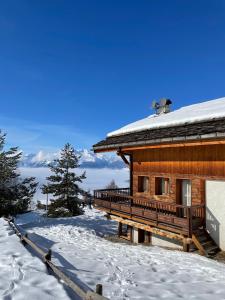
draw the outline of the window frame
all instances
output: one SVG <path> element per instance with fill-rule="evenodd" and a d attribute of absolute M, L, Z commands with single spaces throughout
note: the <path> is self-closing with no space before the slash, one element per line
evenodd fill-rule
<path fill-rule="evenodd" d="M 149 193 L 150 191 L 150 177 L 145 175 L 138 175 L 138 187 L 137 189 L 138 193 Z"/>
<path fill-rule="evenodd" d="M 155 195 L 158 196 L 162 196 L 169 195 L 170 193 L 170 178 L 168 177 L 155 177 Z"/>

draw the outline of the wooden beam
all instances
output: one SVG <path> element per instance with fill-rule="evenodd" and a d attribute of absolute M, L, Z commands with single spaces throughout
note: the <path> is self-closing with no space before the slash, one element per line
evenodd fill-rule
<path fill-rule="evenodd" d="M 118 151 L 117 149 L 117 155 L 121 157 L 125 164 L 129 167 L 130 167 L 130 163 L 129 162 L 125 156 L 125 155 L 121 150 L 120 148 Z"/>
<path fill-rule="evenodd" d="M 192 234 L 192 240 L 195 245 L 199 251 L 200 254 L 203 255 L 207 255 L 206 251 L 205 250 L 199 241 L 195 234 Z"/>
<path fill-rule="evenodd" d="M 105 212 L 110 215 L 112 215 L 112 214 L 120 217 L 126 219 L 131 218 L 129 219 L 135 222 L 135 221 L 141 224 L 143 224 L 149 226 L 156 226 L 156 222 L 155 221 L 145 220 L 134 216 L 130 216 L 127 214 L 110 209 L 105 207 L 101 207 L 95 206 L 97 209 Z M 188 232 L 184 230 L 180 229 L 172 228 L 166 225 L 158 224 L 157 227 L 163 230 L 170 231 L 172 231 L 178 234 L 187 235 L 188 235 Z"/>
<path fill-rule="evenodd" d="M 204 140 L 196 142 L 197 141 L 184 142 L 176 143 L 170 142 L 172 143 L 158 144 L 149 145 L 137 146 L 129 147 L 129 146 L 121 148 L 122 151 L 130 151 L 147 149 L 158 148 L 162 148 L 181 147 L 188 147 L 193 146 L 210 145 L 221 144 L 225 144 L 225 140 L 222 140 L 216 139 L 214 140 Z"/>
<path fill-rule="evenodd" d="M 183 242 L 184 236 L 157 228 L 153 227 L 149 225 L 145 225 L 137 222 L 119 217 L 113 215 L 109 215 L 111 219 L 123 224 L 124 224 L 144 230 L 167 238 L 172 239 L 178 240 Z"/>
<path fill-rule="evenodd" d="M 126 152 L 142 149 L 160 148 L 177 147 L 195 146 L 204 145 L 224 144 L 225 144 L 225 139 L 217 138 L 213 138 L 215 139 L 207 139 L 199 141 L 195 141 L 177 142 L 169 142 L 165 143 L 165 142 L 146 145 L 147 144 L 144 144 L 140 146 L 125 146 L 121 147 L 121 150 Z M 109 144 L 109 148 L 95 149 L 94 151 L 95 153 L 108 152 L 116 151 L 118 149 L 118 145 L 116 148 L 116 146 L 110 147 L 110 145 Z"/>
<path fill-rule="evenodd" d="M 117 147 L 113 147 L 115 148 L 111 148 L 97 149 L 93 149 L 94 151 L 94 153 L 98 153 L 109 152 L 113 152 L 117 150 L 119 148 Z"/>

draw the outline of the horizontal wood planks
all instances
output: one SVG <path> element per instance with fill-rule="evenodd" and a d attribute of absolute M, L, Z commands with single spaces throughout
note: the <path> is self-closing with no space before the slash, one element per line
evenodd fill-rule
<path fill-rule="evenodd" d="M 192 185 L 191 193 L 192 195 L 192 204 L 197 205 L 201 204 L 205 202 L 205 184 L 203 178 L 191 175 L 174 174 L 162 173 L 140 172 L 134 172 L 133 175 L 133 196 L 142 199 L 146 199 L 147 202 L 150 199 L 171 203 L 175 203 L 180 204 L 179 197 L 179 179 L 191 179 Z M 156 182 L 155 178 L 160 176 L 160 177 L 169 178 L 169 193 L 164 195 L 156 195 Z M 138 176 L 142 175 L 149 176 L 149 188 L 148 192 L 142 193 L 138 193 Z"/>
<path fill-rule="evenodd" d="M 147 209 L 136 207 L 131 207 L 122 205 L 118 203 L 111 203 L 111 208 L 105 203 L 109 201 L 106 201 L 98 199 L 95 199 L 95 207 L 108 213 L 119 216 L 123 218 L 134 220 L 144 224 L 153 225 L 159 228 L 163 228 L 170 231 L 187 235 L 189 231 L 189 222 L 187 218 L 178 217 L 172 213 L 159 210 L 153 211 Z M 124 206 L 126 208 L 124 211 Z"/>
<path fill-rule="evenodd" d="M 225 177 L 225 144 L 219 144 L 217 145 L 203 145 L 188 147 L 172 147 L 167 148 L 147 149 L 142 149 L 133 151 L 133 172 L 148 172 L 157 173 L 180 174 L 190 174 L 198 176 L 203 176 L 210 177 L 214 176 L 219 177 Z"/>

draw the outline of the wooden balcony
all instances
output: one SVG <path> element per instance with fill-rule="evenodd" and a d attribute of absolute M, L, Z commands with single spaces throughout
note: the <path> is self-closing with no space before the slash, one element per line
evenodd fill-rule
<path fill-rule="evenodd" d="M 194 232 L 200 227 L 204 225 L 205 219 L 205 205 L 187 206 L 148 199 L 130 196 L 130 188 L 123 188 L 121 189 L 114 189 L 94 190 L 94 199 L 95 207 L 104 211 L 112 215 L 118 216 L 162 229 L 168 230 L 172 232 L 181 234 L 190 238 Z"/>

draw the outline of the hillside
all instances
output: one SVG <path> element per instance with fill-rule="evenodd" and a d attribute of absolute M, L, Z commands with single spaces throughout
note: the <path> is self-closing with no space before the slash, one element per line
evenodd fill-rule
<path fill-rule="evenodd" d="M 161 300 L 165 299 L 170 300 L 187 299 L 198 300 L 204 300 L 209 299 L 220 300 L 224 299 L 225 289 L 225 283 L 224 264 L 216 262 L 207 258 L 194 254 L 168 250 L 154 246 L 134 245 L 123 243 L 114 243 L 104 238 L 108 235 L 116 234 L 117 230 L 117 223 L 104 218 L 104 213 L 94 210 L 85 209 L 85 214 L 77 217 L 58 219 L 44 218 L 38 211 L 18 216 L 17 223 L 25 230 L 29 233 L 30 238 L 45 249 L 51 247 L 53 254 L 53 262 L 62 268 L 65 273 L 75 280 L 80 280 L 90 287 L 94 289 L 97 282 L 103 283 L 103 294 L 110 299 L 116 300 L 147 299 Z"/>

